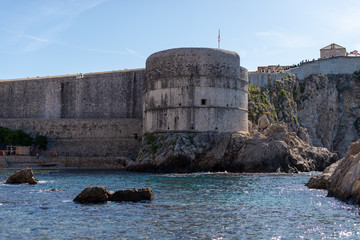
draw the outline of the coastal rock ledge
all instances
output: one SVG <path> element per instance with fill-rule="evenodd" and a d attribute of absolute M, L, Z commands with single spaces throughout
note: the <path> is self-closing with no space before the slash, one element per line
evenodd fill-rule
<path fill-rule="evenodd" d="M 34 175 L 32 169 L 28 168 L 26 168 L 16 172 L 7 179 L 6 184 L 19 184 L 24 183 L 33 184 L 37 184 L 38 182 L 39 181 L 35 180 Z"/>
<path fill-rule="evenodd" d="M 352 143 L 348 149 L 344 158 L 336 163 L 332 165 L 321 174 L 312 177 L 306 185 L 311 188 L 320 188 L 328 190 L 328 196 L 333 196 L 340 200 L 350 202 L 354 202 L 360 205 L 360 139 L 353 143 Z"/>
<path fill-rule="evenodd" d="M 257 131 L 251 136 L 239 134 L 210 132 L 198 133 L 147 134 L 144 138 L 138 157 L 135 162 L 127 166 L 126 170 L 133 171 L 156 172 L 187 172 L 210 171 L 249 172 L 290 172 L 321 171 L 337 160 L 337 155 L 330 152 L 325 148 L 313 147 L 302 140 L 294 133 L 289 131 L 285 125 L 271 125 L 262 132 Z"/>

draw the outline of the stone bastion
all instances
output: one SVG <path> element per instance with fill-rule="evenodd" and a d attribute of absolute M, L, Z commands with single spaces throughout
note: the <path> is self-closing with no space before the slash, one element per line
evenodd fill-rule
<path fill-rule="evenodd" d="M 203 48 L 178 48 L 157 52 L 148 57 L 146 65 L 145 91 L 143 95 L 143 133 L 184 132 L 202 132 L 206 131 L 227 132 L 248 132 L 248 113 L 247 107 L 248 97 L 248 74 L 245 68 L 240 67 L 240 58 L 237 53 L 227 50 Z"/>
<path fill-rule="evenodd" d="M 153 54 L 147 60 L 146 69 L 140 69 L 68 75 L 4 80 L 0 81 L 0 126 L 15 130 L 19 128 L 34 137 L 38 134 L 48 136 L 48 149 L 42 154 L 47 156 L 51 152 L 58 152 L 62 157 L 68 153 L 74 157 L 126 157 L 135 158 L 141 144 L 141 134 L 151 132 L 182 132 L 187 131 L 247 132 L 247 70 L 240 67 L 240 60 L 237 53 L 218 49 L 194 48 L 169 49 Z"/>

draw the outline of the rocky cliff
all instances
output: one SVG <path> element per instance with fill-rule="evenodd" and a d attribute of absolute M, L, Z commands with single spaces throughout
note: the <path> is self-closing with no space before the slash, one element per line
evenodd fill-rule
<path fill-rule="evenodd" d="M 342 157 L 345 155 L 345 152 L 349 145 L 360 137 L 360 80 L 356 74 L 343 75 L 311 76 L 297 82 L 296 100 L 297 104 L 298 120 L 300 125 L 308 129 L 311 142 L 314 146 L 318 146 L 325 147 L 331 151 L 336 152 Z"/>
<path fill-rule="evenodd" d="M 250 136 L 219 133 L 193 133 L 146 135 L 136 161 L 127 168 L 128 170 L 141 171 L 170 172 L 217 171 L 252 172 L 291 172 L 321 170 L 337 160 L 337 155 L 343 157 L 348 146 L 360 137 L 360 78 L 358 73 L 353 74 L 331 75 L 314 75 L 298 81 L 295 76 L 290 75 L 274 81 L 264 89 L 251 85 L 249 87 L 249 128 Z"/>
<path fill-rule="evenodd" d="M 327 166 L 337 160 L 336 154 L 330 153 L 327 149 L 312 147 L 298 137 L 295 133 L 289 132 L 286 125 L 271 125 L 261 132 L 255 131 L 249 136 L 237 134 L 212 132 L 196 133 L 149 134 L 145 137 L 138 157 L 134 163 L 127 167 L 127 170 L 133 171 L 174 172 L 219 171 L 242 172 L 285 172 L 318 171 L 322 170 Z"/>
<path fill-rule="evenodd" d="M 313 176 L 306 185 L 311 188 L 315 188 L 326 189 L 329 191 L 328 196 L 333 196 L 341 200 L 346 201 L 354 202 L 360 205 L 360 177 L 359 179 L 360 171 L 360 139 L 350 145 L 348 149 L 344 158 L 328 167 L 322 174 Z"/>
<path fill-rule="evenodd" d="M 306 141 L 308 136 L 309 143 L 314 146 L 325 147 L 330 151 L 338 153 L 340 157 L 343 157 L 348 146 L 360 137 L 360 81 L 359 74 L 353 74 L 321 75 L 313 75 L 301 80 L 296 79 L 293 75 L 275 81 L 266 88 L 261 89 L 250 85 L 249 90 L 249 119 L 255 123 L 262 114 L 267 114 L 271 123 L 283 122 L 287 124 L 290 130 L 296 132 L 302 139 Z"/>

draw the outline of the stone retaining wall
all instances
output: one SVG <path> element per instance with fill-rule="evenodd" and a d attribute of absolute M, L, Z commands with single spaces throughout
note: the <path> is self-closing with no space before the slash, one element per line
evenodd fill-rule
<path fill-rule="evenodd" d="M 140 146 L 142 133 L 142 119 L 78 119 L 70 118 L 68 119 L 0 119 L 0 126 L 7 127 L 11 129 L 21 129 L 35 137 L 36 134 L 44 135 L 48 137 L 48 149 L 44 154 L 49 154 L 49 152 L 56 152 L 64 156 L 68 151 L 71 156 L 86 157 L 110 157 L 121 156 L 126 157 L 135 158 Z"/>
<path fill-rule="evenodd" d="M 32 156 L 0 156 L 0 168 L 7 168 L 18 169 L 28 167 L 32 168 L 55 169 L 123 169 L 131 160 L 121 157 L 68 157 L 64 156 L 52 157 L 46 157 L 42 156 L 38 159 Z"/>

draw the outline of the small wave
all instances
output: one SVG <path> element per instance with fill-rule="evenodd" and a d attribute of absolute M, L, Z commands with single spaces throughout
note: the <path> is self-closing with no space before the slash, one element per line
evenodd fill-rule
<path fill-rule="evenodd" d="M 40 184 L 49 183 L 53 183 L 56 181 L 52 180 L 39 180 L 38 183 Z"/>
<path fill-rule="evenodd" d="M 65 203 L 72 202 L 72 200 L 64 200 L 61 202 Z"/>
<path fill-rule="evenodd" d="M 169 177 L 180 177 L 189 176 L 193 177 L 196 176 L 213 175 L 230 175 L 235 173 L 230 173 L 226 171 L 222 171 L 224 172 L 202 172 L 186 173 L 174 173 L 164 174 L 164 176 Z"/>

